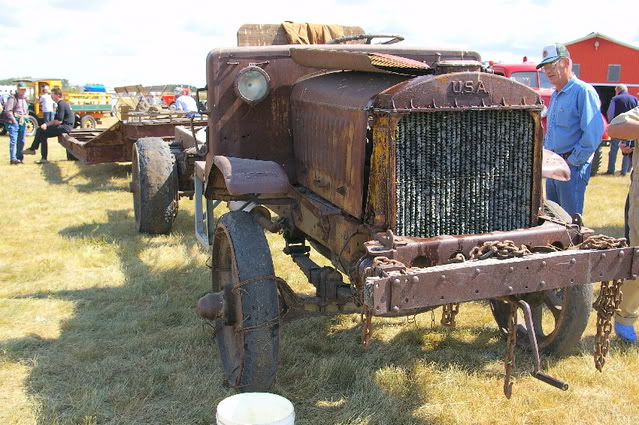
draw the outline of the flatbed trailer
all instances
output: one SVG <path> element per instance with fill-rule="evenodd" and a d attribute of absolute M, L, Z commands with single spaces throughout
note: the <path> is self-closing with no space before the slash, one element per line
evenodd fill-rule
<path fill-rule="evenodd" d="M 87 165 L 118 162 L 132 162 L 132 180 L 129 187 L 133 195 L 135 217 L 137 230 L 144 233 L 157 234 L 168 233 L 177 214 L 179 197 L 186 196 L 192 199 L 194 192 L 193 174 L 195 161 L 204 159 L 206 155 L 206 134 L 203 130 L 206 126 L 206 120 L 200 117 L 187 118 L 183 112 L 128 112 L 126 121 L 119 121 L 107 129 L 79 129 L 59 136 L 58 141 L 67 151 L 67 159 L 78 160 Z"/>
<path fill-rule="evenodd" d="M 107 129 L 78 129 L 58 137 L 58 141 L 67 151 L 67 159 L 77 159 L 88 165 L 116 162 L 131 162 L 133 157 L 132 153 L 133 147 L 138 139 L 149 137 L 157 137 L 170 142 L 175 136 L 175 128 L 179 126 L 190 127 L 193 123 L 194 129 L 198 129 L 206 125 L 206 121 L 201 119 L 190 119 L 179 113 L 147 113 L 143 114 L 130 112 L 128 121 L 119 121 Z"/>

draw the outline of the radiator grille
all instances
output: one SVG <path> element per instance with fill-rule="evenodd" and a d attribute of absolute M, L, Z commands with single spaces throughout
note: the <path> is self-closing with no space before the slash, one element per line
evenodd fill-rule
<path fill-rule="evenodd" d="M 396 138 L 397 172 L 396 190 L 397 200 L 396 234 L 400 235 L 422 237 L 480 233 L 529 227 L 530 221 L 532 190 L 534 121 L 528 112 L 515 110 L 479 111 L 414 113 L 402 118 L 398 126 Z"/>

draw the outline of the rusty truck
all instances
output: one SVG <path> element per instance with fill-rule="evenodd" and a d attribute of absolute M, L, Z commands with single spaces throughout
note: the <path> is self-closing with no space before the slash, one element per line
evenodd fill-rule
<path fill-rule="evenodd" d="M 535 355 L 534 377 L 564 390 L 567 384 L 542 372 L 538 353 L 568 354 L 585 331 L 592 305 L 592 282 L 603 282 L 596 306 L 598 313 L 595 365 L 603 368 L 609 340 L 611 315 L 618 302 L 622 279 L 637 277 L 639 251 L 620 240 L 594 235 L 578 215 L 571 217 L 556 204 L 543 199 L 542 178 L 568 179 L 569 172 L 563 158 L 543 150 L 541 121 L 542 101 L 538 93 L 516 81 L 484 71 L 479 53 L 464 50 L 402 47 L 396 44 L 339 44 L 357 38 L 370 42 L 373 36 L 358 34 L 321 45 L 276 45 L 214 49 L 207 56 L 207 110 L 206 143 L 193 163 L 197 239 L 211 250 L 211 291 L 197 302 L 198 313 L 213 324 L 226 384 L 241 391 L 266 391 L 273 385 L 277 370 L 282 315 L 297 312 L 361 312 L 363 344 L 374 341 L 373 324 L 381 317 L 410 315 L 443 307 L 442 324 L 453 325 L 461 302 L 488 300 L 497 325 L 507 339 L 504 392 L 510 396 L 515 344 L 522 344 Z M 266 232 L 278 233 L 285 241 L 285 251 L 317 290 L 313 297 L 301 297 L 275 274 Z M 157 216 L 172 215 L 169 207 L 175 185 L 173 158 L 152 153 L 163 145 L 147 143 L 148 157 L 164 158 L 164 180 L 153 177 L 153 199 L 163 208 Z M 223 200 L 240 206 L 216 218 L 212 208 Z M 320 267 L 308 256 L 312 247 L 333 265 Z"/>

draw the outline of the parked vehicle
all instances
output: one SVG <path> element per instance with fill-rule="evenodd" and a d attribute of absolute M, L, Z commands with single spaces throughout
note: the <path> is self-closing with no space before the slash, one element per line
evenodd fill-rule
<path fill-rule="evenodd" d="M 553 203 L 542 200 L 542 175 L 565 178 L 567 166 L 559 156 L 543 152 L 541 123 L 542 102 L 536 92 L 512 80 L 482 71 L 477 52 L 373 45 L 283 46 L 214 49 L 207 58 L 208 117 L 208 151 L 205 161 L 195 161 L 196 226 L 198 239 L 212 250 L 212 291 L 198 302 L 200 316 L 215 321 L 216 336 L 227 384 L 241 391 L 266 391 L 273 385 L 278 365 L 280 314 L 287 310 L 342 312 L 358 306 L 362 311 L 364 343 L 370 343 L 373 316 L 409 315 L 444 306 L 450 323 L 460 302 L 489 299 L 499 327 L 513 345 L 517 335 L 534 353 L 565 354 L 575 346 L 588 323 L 593 281 L 626 279 L 634 274 L 631 262 L 618 259 L 632 257 L 636 248 L 621 248 L 620 240 L 601 250 L 566 250 L 587 241 L 593 232 Z M 287 252 L 317 289 L 315 297 L 300 298 L 275 274 L 264 229 L 282 234 Z M 211 208 L 219 201 L 239 201 L 239 207 L 215 219 Z M 309 256 L 310 245 L 332 262 L 333 267 L 319 267 Z M 545 382 L 565 390 L 567 384 L 541 373 L 538 361 L 532 374 Z M 481 260 L 502 251 L 508 259 Z M 509 361 L 505 389 L 509 396 Z M 525 321 L 516 317 L 520 307 Z"/>
<path fill-rule="evenodd" d="M 171 110 L 175 110 L 176 109 L 175 102 L 178 96 L 174 94 L 170 95 L 165 95 L 161 96 L 161 99 L 162 105 Z"/>
<path fill-rule="evenodd" d="M 569 168 L 561 157 L 544 150 L 541 117 L 543 105 L 537 92 L 520 83 L 482 70 L 479 54 L 471 51 L 415 48 L 370 44 L 378 35 L 355 33 L 326 45 L 281 45 L 211 50 L 207 58 L 207 109 L 199 111 L 208 117 L 204 133 L 191 126 L 176 131 L 175 140 L 140 137 L 131 148 L 136 223 L 148 223 L 152 234 L 167 232 L 174 217 L 176 193 L 185 194 L 182 183 L 193 170 L 196 238 L 211 252 L 212 290 L 198 301 L 198 314 L 213 322 L 226 384 L 240 391 L 268 391 L 275 380 L 279 355 L 281 315 L 297 312 L 339 313 L 360 311 L 364 345 L 371 343 L 373 318 L 416 314 L 443 306 L 442 323 L 453 326 L 460 302 L 489 300 L 497 325 L 508 339 L 504 392 L 510 396 L 514 343 L 530 348 L 535 358 L 533 376 L 560 389 L 568 385 L 541 372 L 539 352 L 563 356 L 576 345 L 587 325 L 592 301 L 592 282 L 602 281 L 595 355 L 596 367 L 603 368 L 612 314 L 618 302 L 620 282 L 639 273 L 636 247 L 626 247 L 623 240 L 593 238 L 593 231 L 583 226 L 580 216 L 571 217 L 557 205 L 543 199 L 542 176 L 566 180 Z M 282 235 L 286 252 L 316 288 L 314 297 L 301 297 L 276 275 L 264 230 Z M 321 267 L 308 256 L 311 247 L 331 261 L 332 267 Z M 214 206 L 228 200 L 231 211 L 215 218 Z M 355 38 L 368 45 L 338 45 Z M 259 34 L 242 34 L 258 40 L 263 26 L 252 26 Z M 135 129 L 129 129 L 129 141 L 135 138 Z M 87 146 L 78 141 L 70 150 Z"/>
<path fill-rule="evenodd" d="M 547 108 L 550 104 L 550 100 L 554 87 L 547 78 L 544 73 L 536 69 L 536 64 L 528 61 L 525 56 L 522 63 L 508 64 L 496 63 L 490 62 L 490 68 L 496 75 L 500 75 L 526 85 L 536 91 L 541 96 L 543 103 Z"/>

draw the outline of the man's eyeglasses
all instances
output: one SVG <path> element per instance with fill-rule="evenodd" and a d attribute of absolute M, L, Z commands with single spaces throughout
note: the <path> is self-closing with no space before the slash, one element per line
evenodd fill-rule
<path fill-rule="evenodd" d="M 560 59 L 557 60 L 551 63 L 546 64 L 541 67 L 542 71 L 545 72 L 556 69 L 560 64 L 562 61 L 561 57 Z"/>

